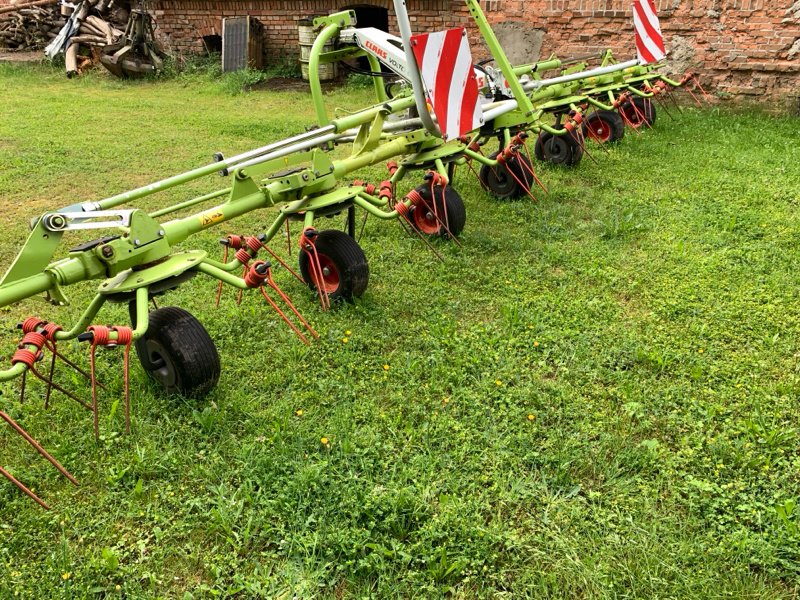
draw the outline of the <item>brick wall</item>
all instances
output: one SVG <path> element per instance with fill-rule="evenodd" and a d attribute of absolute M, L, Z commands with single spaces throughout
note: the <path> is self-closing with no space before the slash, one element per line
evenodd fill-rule
<path fill-rule="evenodd" d="M 800 97 L 800 0 L 657 0 L 658 10 L 670 55 L 671 68 L 676 72 L 693 69 L 711 89 L 731 94 L 785 99 L 796 103 Z M 612 48 L 617 56 L 626 59 L 634 56 L 633 35 L 630 0 L 481 0 L 491 24 L 499 31 L 516 31 L 525 40 L 539 40 L 530 46 L 530 60 L 553 53 L 567 57 Z M 359 4 L 368 4 L 390 9 L 390 31 L 397 31 L 390 0 L 221 0 L 157 0 L 154 5 L 161 38 L 169 48 L 180 53 L 203 51 L 202 36 L 221 35 L 222 17 L 248 14 L 259 19 L 265 26 L 264 48 L 267 61 L 298 57 L 297 24 L 304 17 L 324 14 Z M 407 5 L 415 32 L 459 26 L 468 26 L 475 55 L 486 56 L 486 51 L 463 3 L 458 0 L 408 0 Z"/>

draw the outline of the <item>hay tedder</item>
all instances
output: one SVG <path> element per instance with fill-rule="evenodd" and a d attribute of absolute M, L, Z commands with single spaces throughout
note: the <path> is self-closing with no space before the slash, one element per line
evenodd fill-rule
<path fill-rule="evenodd" d="M 593 69 L 584 61 L 550 60 L 512 67 L 475 0 L 465 0 L 495 64 L 474 67 L 464 29 L 413 36 L 403 0 L 393 0 L 401 36 L 356 27 L 354 12 L 345 11 L 314 21 L 320 32 L 309 59 L 310 83 L 318 124 L 308 131 L 229 158 L 219 153 L 205 166 L 102 200 L 78 202 L 35 218 L 29 237 L 0 282 L 0 308 L 43 294 L 55 306 L 67 304 L 66 287 L 95 279 L 97 290 L 76 323 L 65 325 L 32 316 L 20 321 L 21 339 L 7 369 L 0 371 L 0 382 L 21 378 L 23 393 L 27 376 L 44 381 L 46 407 L 53 391 L 69 396 L 92 413 L 96 437 L 99 433 L 95 351 L 103 346 L 123 348 L 126 424 L 129 428 L 129 356 L 133 348 L 144 370 L 166 391 L 201 398 L 217 384 L 221 370 L 217 349 L 200 321 L 179 307 L 150 308 L 151 300 L 201 274 L 218 282 L 217 303 L 224 285 L 260 294 L 305 344 L 318 335 L 273 276 L 280 269 L 315 291 L 324 310 L 335 302 L 360 296 L 368 287 L 369 271 L 366 256 L 355 238 L 357 210 L 383 221 L 397 220 L 438 254 L 427 238 L 434 236 L 457 241 L 467 219 L 464 204 L 450 183 L 457 165 L 467 165 L 492 194 L 503 199 L 531 195 L 534 184 L 544 187 L 535 172 L 526 141 L 530 134 L 538 135 L 534 154 L 553 163 L 575 165 L 586 150 L 587 136 L 605 142 L 619 136 L 620 123 L 634 128 L 656 118 L 652 101 L 668 97 L 672 88 L 697 80 L 671 81 L 650 64 L 663 58 L 663 44 L 658 55 L 616 64 L 608 52 Z M 365 56 L 375 80 L 376 105 L 330 120 L 324 104 L 318 72 L 321 63 Z M 223 239 L 224 259 L 214 260 L 201 250 L 180 250 L 176 247 L 193 235 L 257 210 L 273 216 L 261 235 L 229 235 Z M 218 173 L 229 181 L 224 188 L 151 212 L 133 206 L 134 201 Z M 62 360 L 91 380 L 91 399 L 86 401 L 54 380 L 56 360 Z M 299 222 L 299 269 L 296 273 L 269 245 L 294 222 Z M 129 307 L 130 323 L 115 326 L 93 325 L 105 303 L 124 303 Z M 58 349 L 67 339 L 87 343 L 90 367 L 83 369 Z M 358 169 L 387 162 L 389 178 L 375 185 L 351 179 Z M 2 409 L 0 417 L 75 484 L 75 479 Z M 86 230 L 97 230 L 102 236 L 59 253 L 63 240 L 73 234 L 86 236 Z M 316 228 L 318 216 L 346 216 L 346 231 Z M 397 189 L 403 177 L 421 171 L 424 181 L 403 195 Z M 45 502 L 2 467 L 0 473 L 43 507 Z M 347 157 L 335 159 L 330 151 L 336 144 L 349 150 Z M 482 147 L 497 139 L 499 148 L 485 156 Z M 557 76 L 545 78 L 543 72 L 560 69 Z M 651 0 L 633 0 L 637 3 L 652 8 Z M 170 218 L 193 208 L 194 214 Z"/>

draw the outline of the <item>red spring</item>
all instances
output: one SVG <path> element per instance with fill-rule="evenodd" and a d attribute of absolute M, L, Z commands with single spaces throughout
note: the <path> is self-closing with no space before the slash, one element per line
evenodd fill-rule
<path fill-rule="evenodd" d="M 36 317 L 32 316 L 23 321 L 21 324 L 21 328 L 24 333 L 34 332 L 39 328 L 44 326 L 46 322 Z"/>
<path fill-rule="evenodd" d="M 386 165 L 390 176 L 394 176 L 395 172 L 398 170 L 399 166 L 397 162 L 393 161 L 389 161 Z"/>
<path fill-rule="evenodd" d="M 128 345 L 132 343 L 133 339 L 133 332 L 131 328 L 126 326 L 116 326 L 112 327 L 112 331 L 116 332 L 117 336 L 116 345 Z"/>
<path fill-rule="evenodd" d="M 92 344 L 94 346 L 107 346 L 110 342 L 111 327 L 99 325 L 92 325 L 86 330 L 93 333 Z"/>
<path fill-rule="evenodd" d="M 405 198 L 409 200 L 413 206 L 418 206 L 425 203 L 425 201 L 421 194 L 415 189 L 407 194 Z M 399 205 L 404 203 L 399 203 L 398 206 L 399 208 Z"/>
<path fill-rule="evenodd" d="M 243 247 L 244 241 L 243 236 L 237 235 L 228 235 L 227 238 L 228 242 L 227 246 L 232 249 L 238 249 Z"/>
<path fill-rule="evenodd" d="M 618 108 L 628 100 L 630 96 L 630 92 L 623 92 L 625 93 L 621 94 L 613 104 L 613 108 Z"/>
<path fill-rule="evenodd" d="M 438 171 L 430 170 L 426 173 L 425 178 L 430 180 L 430 185 L 433 187 L 438 185 L 444 187 L 448 185 L 448 179 L 437 172 Z"/>
<path fill-rule="evenodd" d="M 39 350 L 43 347 L 46 341 L 46 337 L 43 334 L 33 331 L 25 334 L 18 348 L 22 348 L 26 345 L 33 345 Z"/>
<path fill-rule="evenodd" d="M 16 350 L 11 359 L 12 365 L 19 363 L 24 363 L 28 368 L 32 367 L 41 353 L 40 351 L 34 352 L 25 348 L 21 348 Z"/>
<path fill-rule="evenodd" d="M 376 186 L 366 181 L 358 180 L 354 180 L 351 185 L 359 187 L 364 187 L 364 190 L 367 194 L 374 195 L 377 190 Z"/>
<path fill-rule="evenodd" d="M 44 326 L 42 331 L 48 341 L 55 342 L 55 334 L 59 331 L 64 330 L 61 326 L 54 323 L 48 323 Z"/>
<path fill-rule="evenodd" d="M 29 368 L 33 367 L 34 363 L 42 356 L 41 350 L 46 341 L 45 336 L 35 331 L 28 331 L 23 337 L 11 359 L 11 364 L 23 363 Z M 33 346 L 35 350 L 28 349 L 26 346 Z"/>
<path fill-rule="evenodd" d="M 253 236 L 249 236 L 245 238 L 245 243 L 246 247 L 250 249 L 254 253 L 256 253 L 264 247 L 261 242 L 257 237 Z"/>
<path fill-rule="evenodd" d="M 244 278 L 245 284 L 250 288 L 257 288 L 262 286 L 269 276 L 269 270 L 265 261 L 257 261 L 252 264 Z"/>
<path fill-rule="evenodd" d="M 496 157 L 497 163 L 504 164 L 510 160 L 516 155 L 516 151 L 512 145 L 510 145 L 502 150 Z"/>
<path fill-rule="evenodd" d="M 571 133 L 579 129 L 582 122 L 583 122 L 584 118 L 580 111 L 575 111 L 570 115 L 570 119 L 564 124 L 564 128 L 567 132 Z"/>
<path fill-rule="evenodd" d="M 395 206 L 395 210 L 397 211 L 398 215 L 408 220 L 410 217 L 410 208 L 406 204 L 402 202 L 398 202 Z M 410 199 L 411 192 L 405 197 Z M 416 195 L 419 196 L 419 194 Z M 420 198 L 421 201 L 421 195 Z"/>
<path fill-rule="evenodd" d="M 245 248 L 241 248 L 235 252 L 235 257 L 238 261 L 244 265 L 248 264 L 252 257 L 249 251 Z"/>
<path fill-rule="evenodd" d="M 513 146 L 521 146 L 525 144 L 525 140 L 530 136 L 525 132 L 520 132 L 512 139 L 511 144 Z"/>
<path fill-rule="evenodd" d="M 392 184 L 390 180 L 385 180 L 380 183 L 380 191 L 379 189 L 378 197 L 383 200 L 389 201 L 393 200 L 394 196 L 393 188 Z"/>

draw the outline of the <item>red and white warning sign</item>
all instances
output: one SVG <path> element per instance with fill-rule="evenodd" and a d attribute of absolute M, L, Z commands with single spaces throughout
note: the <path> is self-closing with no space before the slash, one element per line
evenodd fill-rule
<path fill-rule="evenodd" d="M 666 54 L 662 35 L 656 11 L 654 0 L 633 0 L 633 16 L 638 59 L 641 64 L 648 64 L 657 62 L 664 59 Z"/>
<path fill-rule="evenodd" d="M 481 123 L 481 109 L 478 101 L 479 91 L 473 68 L 473 63 L 465 29 L 461 28 L 441 32 L 429 33 L 412 36 L 411 41 L 414 54 L 425 87 L 426 93 L 444 138 L 448 139 L 457 138 L 477 128 Z"/>

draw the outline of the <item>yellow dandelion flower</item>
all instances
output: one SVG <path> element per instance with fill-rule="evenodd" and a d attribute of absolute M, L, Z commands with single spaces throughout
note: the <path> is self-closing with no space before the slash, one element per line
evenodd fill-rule
<path fill-rule="evenodd" d="M 351 335 L 351 331 L 349 330 L 348 329 L 345 333 L 346 336 L 350 336 Z"/>
<path fill-rule="evenodd" d="M 329 445 L 330 442 L 328 438 L 326 437 L 322 437 L 320 440 L 321 444 L 326 446 Z"/>
<path fill-rule="evenodd" d="M 383 367 L 384 370 L 387 371 L 391 368 L 390 367 L 388 364 L 384 364 Z"/>
<path fill-rule="evenodd" d="M 303 409 L 298 409 L 295 411 L 295 415 L 299 417 L 303 415 L 304 413 Z"/>
<path fill-rule="evenodd" d="M 69 580 L 71 577 L 71 572 L 66 572 L 61 575 L 63 581 Z"/>
<path fill-rule="evenodd" d="M 700 354 L 704 353 L 704 348 L 699 348 L 698 351 L 698 353 L 702 353 Z"/>
<path fill-rule="evenodd" d="M 349 338 L 348 337 L 344 337 L 343 339 L 342 337 L 342 343 L 346 343 L 345 344 L 349 342 Z"/>
<path fill-rule="evenodd" d="M 448 404 L 450 400 L 448 397 L 445 397 L 443 400 L 443 402 L 444 404 Z"/>
<path fill-rule="evenodd" d="M 536 418 L 537 417 L 533 414 L 529 414 L 528 413 L 527 418 L 530 421 L 534 421 Z"/>
<path fill-rule="evenodd" d="M 122 586 L 118 584 L 115 586 L 115 590 L 118 591 L 119 591 L 123 588 L 120 587 Z"/>
<path fill-rule="evenodd" d="M 500 381 L 499 379 L 495 381 L 495 383 L 497 386 L 501 386 L 502 384 L 501 379 Z"/>
<path fill-rule="evenodd" d="M 534 341 L 533 344 L 534 347 L 537 347 L 541 344 L 537 341 Z"/>

